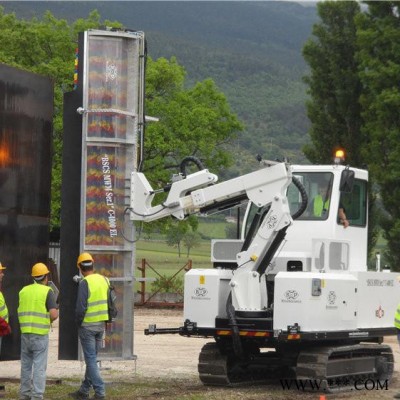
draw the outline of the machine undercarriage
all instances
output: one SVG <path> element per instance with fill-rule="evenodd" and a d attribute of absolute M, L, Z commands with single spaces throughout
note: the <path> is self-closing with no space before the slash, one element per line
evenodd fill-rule
<path fill-rule="evenodd" d="M 365 382 L 369 380 L 383 384 L 390 381 L 394 367 L 394 360 L 391 346 L 373 343 L 362 343 L 343 345 L 317 345 L 313 344 L 305 345 L 283 345 L 274 350 L 261 352 L 256 343 L 247 343 L 244 357 L 239 357 L 235 355 L 229 342 L 223 341 L 218 341 L 213 343 L 208 343 L 203 347 L 199 356 L 198 370 L 200 379 L 205 385 L 220 386 L 229 386 L 272 383 L 278 383 L 287 385 L 294 380 L 301 382 L 304 389 L 315 390 L 316 386 L 321 391 L 330 393 L 351 390 L 359 382 Z"/>

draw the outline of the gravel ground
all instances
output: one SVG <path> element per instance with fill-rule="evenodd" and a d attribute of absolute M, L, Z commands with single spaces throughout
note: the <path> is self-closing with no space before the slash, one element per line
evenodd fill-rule
<path fill-rule="evenodd" d="M 150 323 L 156 323 L 158 327 L 178 327 L 182 325 L 182 310 L 148 309 L 136 308 L 134 320 L 134 353 L 137 357 L 137 361 L 102 361 L 102 374 L 107 383 L 121 382 L 134 384 L 143 381 L 161 380 L 170 382 L 169 388 L 155 394 L 154 398 L 161 398 L 175 399 L 186 393 L 191 395 L 187 399 L 207 398 L 241 399 L 300 399 L 304 400 L 323 399 L 319 393 L 307 393 L 297 390 L 284 391 L 281 387 L 271 386 L 263 386 L 244 388 L 213 388 L 205 387 L 198 381 L 197 366 L 197 361 L 200 350 L 204 344 L 213 340 L 198 338 L 187 338 L 176 335 L 167 335 L 145 336 L 143 331 Z M 58 325 L 56 322 L 50 335 L 50 346 L 47 379 L 66 379 L 79 381 L 84 372 L 84 363 L 79 361 L 63 361 L 57 359 L 58 331 Z M 400 392 L 400 381 L 397 377 L 399 368 L 396 366 L 395 375 L 388 389 L 349 392 L 335 395 L 326 395 L 326 399 L 356 399 L 360 398 L 373 399 L 379 398 L 386 399 L 393 398 L 394 393 Z M 2 381 L 19 379 L 20 361 L 0 362 L 0 377 Z M 389 337 L 385 341 L 393 347 L 397 366 L 400 360 L 400 352 L 399 347 L 394 337 Z M 146 399 L 153 398 L 146 395 Z"/>

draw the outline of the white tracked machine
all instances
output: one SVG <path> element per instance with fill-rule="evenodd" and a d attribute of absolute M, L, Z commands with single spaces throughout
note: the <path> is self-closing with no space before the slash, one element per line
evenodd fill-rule
<path fill-rule="evenodd" d="M 152 324 L 145 334 L 178 333 L 183 336 L 210 337 L 214 340 L 204 346 L 199 356 L 198 370 L 201 381 L 208 385 L 234 385 L 280 378 L 303 380 L 318 380 L 326 391 L 332 392 L 350 388 L 357 379 L 389 380 L 393 372 L 393 356 L 391 347 L 382 343 L 385 335 L 395 335 L 393 319 L 400 292 L 397 274 L 380 270 L 379 263 L 376 271 L 367 271 L 367 238 L 368 220 L 367 171 L 340 165 L 337 159 L 333 165 L 304 166 L 262 162 L 262 169 L 219 184 L 217 176 L 204 169 L 189 175 L 181 174 L 168 188 L 168 196 L 162 204 L 151 206 L 155 193 L 142 173 L 134 172 L 132 178 L 131 219 L 146 222 L 169 216 L 182 219 L 189 215 L 222 209 L 249 201 L 240 240 L 212 240 L 211 258 L 214 268 L 190 270 L 185 276 L 184 299 L 184 322 L 182 327 L 161 329 Z M 316 216 L 311 203 L 322 183 L 326 187 L 322 213 Z M 338 216 L 339 205 L 345 209 L 350 225 L 345 229 Z"/>

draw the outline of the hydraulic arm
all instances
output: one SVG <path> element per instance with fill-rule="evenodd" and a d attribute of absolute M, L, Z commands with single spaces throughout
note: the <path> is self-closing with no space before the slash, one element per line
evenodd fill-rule
<path fill-rule="evenodd" d="M 221 183 L 216 183 L 218 179 L 216 175 L 210 173 L 206 170 L 199 171 L 171 184 L 165 202 L 152 207 L 152 202 L 156 194 L 143 173 L 136 172 L 132 173 L 131 206 L 131 220 L 152 221 L 168 216 L 172 216 L 180 220 L 191 214 L 207 212 L 212 209 L 217 209 L 249 200 L 259 207 L 270 206 L 251 242 L 247 248 L 237 254 L 237 261 L 238 267 L 230 284 L 232 292 L 232 302 L 236 312 L 259 312 L 267 308 L 267 298 L 264 269 L 260 266 L 271 248 L 275 250 L 283 239 L 285 230 L 292 223 L 292 219 L 286 197 L 286 190 L 292 179 L 291 171 L 285 163 L 279 163 Z"/>

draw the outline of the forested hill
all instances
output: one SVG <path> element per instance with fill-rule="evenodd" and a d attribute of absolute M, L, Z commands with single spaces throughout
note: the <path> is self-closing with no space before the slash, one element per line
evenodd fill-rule
<path fill-rule="evenodd" d="M 300 53 L 304 43 L 310 35 L 313 23 L 317 20 L 315 7 L 307 7 L 303 4 L 287 2 L 252 2 L 224 1 L 220 2 L 172 1 L 118 1 L 60 2 L 52 1 L 0 2 L 6 13 L 14 10 L 18 17 L 30 19 L 34 15 L 40 18 L 45 10 L 49 10 L 58 18 L 64 18 L 70 21 L 81 17 L 86 18 L 91 10 L 97 9 L 103 19 L 121 21 L 127 28 L 145 31 L 147 38 L 149 55 L 154 58 L 176 56 L 179 63 L 185 67 L 189 83 L 211 77 L 226 95 L 232 108 L 247 126 L 235 145 L 247 150 L 253 155 L 259 153 L 268 158 L 288 157 L 293 161 L 302 161 L 301 147 L 308 139 L 307 134 L 308 124 L 304 103 L 306 98 L 305 87 L 301 79 L 308 70 Z"/>

